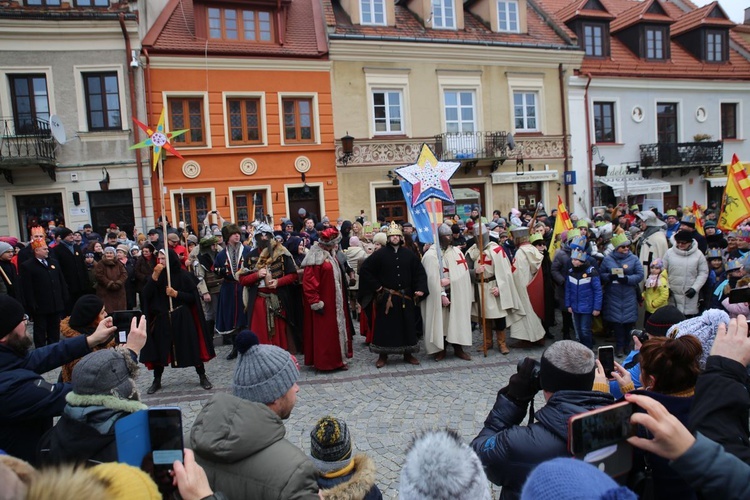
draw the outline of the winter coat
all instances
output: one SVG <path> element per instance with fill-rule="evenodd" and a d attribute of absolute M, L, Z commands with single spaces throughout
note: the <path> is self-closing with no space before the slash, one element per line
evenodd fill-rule
<path fill-rule="evenodd" d="M 697 243 L 693 242 L 688 250 L 681 250 L 676 247 L 670 248 L 663 258 L 664 268 L 668 274 L 670 297 L 670 304 L 676 306 L 684 315 L 694 315 L 699 313 L 698 305 L 699 293 L 695 294 L 691 299 L 684 294 L 691 288 L 698 293 L 708 279 L 708 265 L 704 255 L 700 250 Z"/>
<path fill-rule="evenodd" d="M 699 432 L 723 446 L 726 451 L 736 456 L 744 462 L 750 464 L 750 436 L 748 432 L 748 420 L 750 411 L 750 395 L 747 389 L 750 384 L 750 377 L 744 366 L 739 362 L 720 356 L 708 356 L 705 369 L 699 376 L 696 384 L 694 401 L 690 416 L 689 429 L 693 432 Z"/>
<path fill-rule="evenodd" d="M 71 389 L 71 385 L 66 383 L 49 384 L 41 375 L 75 359 L 81 358 L 90 352 L 85 337 L 81 336 L 70 340 L 65 340 L 36 349 L 22 357 L 7 346 L 0 345 L 0 449 L 12 455 L 35 464 L 39 440 L 52 425 L 52 418 L 61 414 L 66 403 L 65 397 Z"/>
<path fill-rule="evenodd" d="M 578 268 L 572 267 L 568 270 L 568 279 L 566 284 L 565 307 L 572 308 L 573 312 L 579 314 L 590 314 L 594 311 L 601 311 L 603 298 L 601 282 L 599 279 L 598 273 L 593 266 L 582 265 Z"/>
<path fill-rule="evenodd" d="M 72 253 L 65 243 L 60 243 L 50 250 L 50 256 L 52 256 L 58 261 L 70 294 L 75 298 L 83 294 L 92 293 L 93 291 L 89 281 L 82 249 L 77 245 L 73 245 Z"/>
<path fill-rule="evenodd" d="M 103 259 L 95 264 L 96 290 L 97 295 L 104 301 L 106 311 L 110 314 L 115 311 L 125 310 L 127 306 L 126 299 L 125 283 L 128 277 L 125 267 L 117 260 L 107 260 Z"/>
<path fill-rule="evenodd" d="M 555 253 L 551 266 L 551 273 L 555 288 L 555 298 L 557 303 L 561 310 L 566 310 L 565 303 L 567 276 L 569 270 L 571 266 L 571 260 L 570 256 L 571 250 L 568 244 L 564 243 Z"/>
<path fill-rule="evenodd" d="M 639 259 L 645 269 L 647 269 L 650 262 L 654 260 L 663 258 L 669 247 L 668 241 L 663 231 L 650 228 L 647 228 L 647 233 L 656 230 L 644 238 L 642 237 L 638 244 L 639 254 Z"/>
<path fill-rule="evenodd" d="M 221 490 L 229 499 L 319 500 L 315 468 L 303 451 L 284 438 L 286 431 L 282 420 L 264 404 L 252 402 L 224 393 L 218 393 L 208 401 L 196 418 L 189 435 L 189 447 L 194 450 L 197 462 L 204 468 L 210 484 L 214 490 Z"/>
<path fill-rule="evenodd" d="M 700 492 L 704 498 L 719 498 L 727 500 L 741 500 L 750 498 L 750 483 L 747 479 L 750 475 L 750 466 L 724 450 L 721 445 L 705 437 L 701 433 L 697 433 L 695 443 L 681 456 L 670 463 L 673 469 L 679 471 L 681 475 L 695 490 Z"/>
<path fill-rule="evenodd" d="M 24 297 L 23 302 L 25 310 L 30 316 L 62 313 L 69 298 L 68 288 L 58 262 L 51 258 L 46 259 L 48 263 L 46 267 L 37 259 L 33 257 L 24 262 L 20 267 L 20 273 L 23 284 L 21 288 Z"/>
<path fill-rule="evenodd" d="M 94 332 L 95 328 L 93 327 L 77 330 L 71 327 L 69 324 L 70 317 L 65 317 L 60 324 L 60 332 L 62 338 L 72 338 L 80 336 L 87 336 Z M 63 382 L 70 382 L 72 379 L 72 373 L 74 366 L 80 361 L 80 357 L 63 365 L 60 376 Z M 96 346 L 91 349 L 92 352 L 104 349 L 116 347 L 116 343 L 114 337 L 108 342 L 109 343 Z"/>
<path fill-rule="evenodd" d="M 134 271 L 135 275 L 135 288 L 137 293 L 142 293 L 143 288 L 151 276 L 157 262 L 155 255 L 148 259 L 141 255 L 137 258 Z"/>
<path fill-rule="evenodd" d="M 603 287 L 604 299 L 603 316 L 606 321 L 617 323 L 635 323 L 638 319 L 638 301 L 639 287 L 644 275 L 644 270 L 638 258 L 631 252 L 624 254 L 614 251 L 603 259 L 600 269 L 600 277 Z M 612 268 L 622 268 L 628 282 L 622 283 L 613 279 L 611 272 Z"/>
<path fill-rule="evenodd" d="M 613 403 L 615 398 L 606 393 L 591 391 L 558 391 L 551 396 L 546 405 L 537 411 L 535 415 L 537 421 L 527 426 L 520 425 L 525 418 L 527 411 L 527 405 L 519 406 L 504 395 L 499 394 L 493 408 L 485 421 L 484 427 L 477 437 L 470 444 L 483 463 L 488 479 L 496 485 L 502 486 L 501 499 L 519 499 L 521 489 L 531 471 L 538 465 L 552 458 L 570 456 L 567 446 L 568 428 L 568 421 L 571 416 Z"/>
<path fill-rule="evenodd" d="M 382 499 L 382 494 L 375 483 L 376 475 L 376 468 L 372 459 L 363 454 L 358 454 L 353 458 L 354 462 L 354 470 L 347 474 L 333 478 L 318 477 L 317 482 L 320 488 L 323 499 L 330 500 L 378 500 Z"/>
<path fill-rule="evenodd" d="M 646 312 L 653 313 L 657 309 L 668 304 L 669 293 L 668 274 L 664 269 L 659 276 L 659 282 L 657 286 L 646 288 L 644 288 L 643 296 Z M 648 280 L 648 275 L 645 279 Z"/>

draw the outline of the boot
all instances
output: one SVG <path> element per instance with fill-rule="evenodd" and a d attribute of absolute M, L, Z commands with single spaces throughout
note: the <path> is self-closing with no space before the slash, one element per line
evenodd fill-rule
<path fill-rule="evenodd" d="M 464 351 L 462 346 L 457 344 L 453 344 L 454 351 L 454 355 L 458 358 L 467 361 L 471 361 L 471 358 L 472 359 L 470 355 Z"/>
<path fill-rule="evenodd" d="M 212 389 L 213 387 L 212 383 L 208 380 L 207 375 L 206 377 L 205 373 L 199 375 L 199 381 L 200 385 L 203 389 L 208 390 Z"/>
<path fill-rule="evenodd" d="M 485 332 L 484 337 L 484 346 L 482 346 L 478 347 L 477 351 L 479 352 L 483 352 L 486 350 L 488 351 L 492 349 L 493 345 L 493 341 L 492 332 L 490 331 L 488 336 Z"/>
<path fill-rule="evenodd" d="M 155 376 L 153 381 L 151 385 L 147 390 L 147 394 L 153 394 L 158 391 L 162 387 L 161 382 L 161 375 L 157 375 L 159 376 Z"/>
<path fill-rule="evenodd" d="M 382 368 L 387 362 L 387 354 L 380 354 L 378 359 L 376 362 L 376 368 Z"/>
<path fill-rule="evenodd" d="M 510 352 L 506 344 L 506 334 L 505 330 L 497 331 L 497 338 L 498 350 L 501 354 L 506 355 Z"/>
<path fill-rule="evenodd" d="M 237 334 L 233 333 L 231 334 L 230 334 L 232 346 L 232 350 L 226 358 L 228 360 L 232 360 L 238 357 L 238 352 L 236 346 L 236 335 Z"/>

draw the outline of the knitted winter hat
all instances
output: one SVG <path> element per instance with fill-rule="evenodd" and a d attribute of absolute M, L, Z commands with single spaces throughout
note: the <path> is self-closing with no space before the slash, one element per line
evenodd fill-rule
<path fill-rule="evenodd" d="M 373 243 L 379 244 L 384 247 L 387 243 L 387 238 L 385 234 L 386 233 L 379 232 L 373 236 Z"/>
<path fill-rule="evenodd" d="M 674 238 L 676 242 L 692 242 L 694 238 L 692 232 L 693 231 L 679 231 L 674 234 Z"/>
<path fill-rule="evenodd" d="M 127 245 L 123 244 L 119 244 L 116 248 L 116 251 L 120 251 L 124 253 L 126 256 L 129 255 L 130 251 L 130 247 Z"/>
<path fill-rule="evenodd" d="M 13 298 L 5 294 L 0 294 L 0 339 L 3 338 L 15 329 L 24 319 L 24 309 L 20 302 Z"/>
<path fill-rule="evenodd" d="M 249 401 L 263 403 L 271 403 L 288 392 L 291 387 L 298 381 L 299 373 L 291 356 L 287 351 L 276 346 L 260 344 L 258 337 L 252 332 L 244 329 L 236 338 L 236 347 L 240 354 L 235 370 L 232 386 L 233 395 Z"/>
<path fill-rule="evenodd" d="M 104 301 L 96 295 L 92 294 L 88 294 L 80 297 L 76 302 L 72 310 L 69 320 L 69 325 L 73 328 L 82 328 L 90 326 L 96 319 L 104 307 Z"/>
<path fill-rule="evenodd" d="M 637 495 L 627 488 L 619 485 L 611 478 L 594 466 L 581 460 L 570 458 L 557 458 L 541 464 L 532 471 L 523 487 L 521 495 L 522 500 L 550 499 L 561 500 L 597 499 L 618 500 L 637 500 Z"/>
<path fill-rule="evenodd" d="M 596 367 L 593 353 L 582 344 L 571 340 L 562 340 L 554 343 L 544 351 L 541 358 L 540 385 L 545 391 L 552 392 L 563 390 L 590 390 L 593 385 Z M 575 351 L 577 356 L 582 359 L 587 358 L 591 370 L 583 372 L 586 368 L 585 364 L 579 367 L 578 373 L 567 371 L 556 365 L 555 361 Z"/>
<path fill-rule="evenodd" d="M 104 406 L 111 409 L 125 411 L 132 413 L 147 407 L 139 402 L 140 396 L 137 388 L 136 379 L 138 371 L 138 365 L 132 358 L 129 350 L 123 347 L 117 347 L 110 349 L 104 349 L 90 353 L 81 359 L 73 369 L 71 380 L 73 391 L 67 394 L 66 401 L 72 406 Z"/>
<path fill-rule="evenodd" d="M 110 246 L 106 246 L 105 248 L 104 246 L 103 253 L 105 254 L 109 253 L 116 254 L 116 250 L 115 247 Z"/>
<path fill-rule="evenodd" d="M 0 241 L 0 255 L 1 255 L 7 252 L 13 251 L 13 246 L 8 243 Z"/>
<path fill-rule="evenodd" d="M 74 232 L 70 229 L 66 227 L 61 227 L 63 228 L 58 228 L 55 232 L 55 236 L 60 238 L 63 239 L 67 237 L 69 235 L 73 233 Z"/>
<path fill-rule="evenodd" d="M 664 266 L 663 260 L 659 258 L 655 258 L 650 264 L 649 267 L 655 267 L 661 270 L 663 270 Z"/>
<path fill-rule="evenodd" d="M 310 458 L 320 473 L 324 474 L 340 470 L 349 464 L 353 457 L 351 439 L 346 422 L 327 415 L 318 421 L 310 433 L 311 443 Z"/>
<path fill-rule="evenodd" d="M 668 305 L 656 309 L 644 324 L 644 329 L 648 334 L 661 337 L 666 336 L 667 332 L 672 326 L 685 320 L 686 319 L 683 313 L 678 310 L 675 306 Z"/>
<path fill-rule="evenodd" d="M 728 314 L 725 311 L 717 309 L 710 309 L 705 311 L 702 315 L 683 321 L 673 326 L 668 330 L 667 335 L 670 338 L 678 338 L 685 335 L 692 335 L 698 338 L 701 344 L 703 350 L 699 361 L 701 370 L 705 369 L 705 364 L 710 352 L 717 333 L 719 325 L 723 323 L 728 327 L 730 319 Z"/>
<path fill-rule="evenodd" d="M 198 244 L 198 238 L 196 235 L 192 234 L 188 235 L 186 241 L 189 245 L 189 243 Z"/>
<path fill-rule="evenodd" d="M 121 463 L 113 462 L 99 464 L 89 470 L 92 475 L 106 483 L 107 498 L 114 500 L 149 499 L 158 500 L 162 498 L 157 486 L 148 474 L 133 466 Z"/>
<path fill-rule="evenodd" d="M 481 462 L 476 454 L 460 437 L 454 430 L 440 430 L 426 431 L 415 437 L 407 450 L 400 478 L 399 493 L 400 500 L 431 500 L 435 499 L 468 500 L 491 500 L 491 495 L 488 482 Z"/>

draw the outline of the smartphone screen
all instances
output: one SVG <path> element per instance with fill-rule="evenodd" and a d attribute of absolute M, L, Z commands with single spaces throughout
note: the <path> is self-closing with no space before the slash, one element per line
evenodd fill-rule
<path fill-rule="evenodd" d="M 606 375 L 608 379 L 612 379 L 611 373 L 615 370 L 614 363 L 614 346 L 603 346 L 598 348 L 598 357 L 604 369 Z"/>
<path fill-rule="evenodd" d="M 142 312 L 138 310 L 125 310 L 121 311 L 116 311 L 111 314 L 114 325 L 117 329 L 115 333 L 115 339 L 117 344 L 123 344 L 127 342 L 127 337 L 131 327 L 132 320 L 135 316 L 138 320 L 142 314 Z"/>
<path fill-rule="evenodd" d="M 634 410 L 633 403 L 622 402 L 570 417 L 569 423 L 569 451 L 575 455 L 586 454 L 620 442 L 635 434 L 630 419 Z"/>
<path fill-rule="evenodd" d="M 171 469 L 175 460 L 183 461 L 183 438 L 181 418 L 181 410 L 178 408 L 150 408 L 148 412 L 149 432 L 153 458 L 154 469 L 157 470 Z"/>

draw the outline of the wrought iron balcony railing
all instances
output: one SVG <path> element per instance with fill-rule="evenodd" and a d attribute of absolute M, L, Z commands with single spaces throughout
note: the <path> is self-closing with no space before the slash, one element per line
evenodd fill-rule
<path fill-rule="evenodd" d="M 0 138 L 0 165 L 47 164 L 55 165 L 55 146 L 48 123 L 44 120 L 36 119 L 19 123 L 13 118 L 0 118 L 2 126 L 2 134 Z"/>
<path fill-rule="evenodd" d="M 648 144 L 640 144 L 641 167 L 647 169 L 675 167 L 679 168 L 702 167 L 721 164 L 723 160 L 723 141 L 707 142 L 666 143 Z"/>
<path fill-rule="evenodd" d="M 508 144 L 508 135 L 505 131 L 499 132 L 447 132 L 435 136 L 434 152 L 440 160 L 460 160 L 503 159 L 507 158 Z"/>

